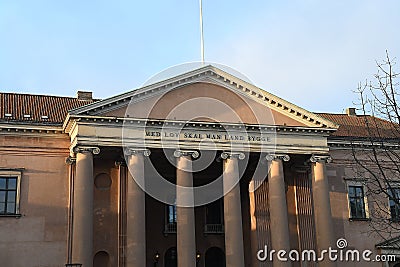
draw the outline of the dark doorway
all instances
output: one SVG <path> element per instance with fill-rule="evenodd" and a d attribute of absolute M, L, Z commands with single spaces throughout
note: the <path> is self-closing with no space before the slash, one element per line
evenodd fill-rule
<path fill-rule="evenodd" d="M 96 253 L 94 257 L 93 264 L 94 267 L 111 267 L 110 262 L 109 254 L 106 252 L 104 251 L 100 251 Z"/>
<path fill-rule="evenodd" d="M 177 267 L 177 252 L 176 247 L 171 247 L 166 251 L 164 259 L 165 264 L 163 265 L 166 267 Z"/>
<path fill-rule="evenodd" d="M 225 267 L 225 255 L 223 251 L 223 250 L 217 247 L 211 247 L 206 251 L 205 258 L 205 267 Z"/>

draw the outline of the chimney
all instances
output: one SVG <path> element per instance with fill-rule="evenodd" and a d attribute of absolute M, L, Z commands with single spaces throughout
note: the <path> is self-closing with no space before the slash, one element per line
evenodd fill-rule
<path fill-rule="evenodd" d="M 356 112 L 356 108 L 346 108 L 346 114 L 349 116 L 357 116 Z"/>
<path fill-rule="evenodd" d="M 80 100 L 93 100 L 92 96 L 92 92 L 84 91 L 77 91 L 77 99 Z"/>

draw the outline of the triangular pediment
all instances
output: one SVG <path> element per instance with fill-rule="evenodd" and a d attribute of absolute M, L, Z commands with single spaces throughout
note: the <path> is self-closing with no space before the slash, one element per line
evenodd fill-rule
<path fill-rule="evenodd" d="M 218 68 L 209 65 L 150 85 L 145 86 L 129 92 L 96 102 L 92 104 L 70 111 L 70 115 L 80 116 L 124 117 L 181 120 L 212 121 L 254 124 L 265 124 L 330 128 L 338 128 L 336 124 L 286 101 L 230 74 Z"/>

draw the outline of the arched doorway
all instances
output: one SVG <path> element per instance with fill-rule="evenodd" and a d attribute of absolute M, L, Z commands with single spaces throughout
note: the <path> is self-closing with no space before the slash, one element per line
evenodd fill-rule
<path fill-rule="evenodd" d="M 166 251 L 164 259 L 164 267 L 177 267 L 177 252 L 176 247 L 171 247 Z"/>
<path fill-rule="evenodd" d="M 225 255 L 222 249 L 221 249 L 217 247 L 212 247 L 208 249 L 205 254 L 205 267 L 225 267 Z"/>
<path fill-rule="evenodd" d="M 110 262 L 109 254 L 105 251 L 100 251 L 96 253 L 93 260 L 93 266 L 96 267 L 111 267 Z"/>

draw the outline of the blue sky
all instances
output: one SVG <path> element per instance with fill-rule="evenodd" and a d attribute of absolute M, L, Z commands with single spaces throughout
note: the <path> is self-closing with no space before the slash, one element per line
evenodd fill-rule
<path fill-rule="evenodd" d="M 104 98 L 139 87 L 150 77 L 167 68 L 182 63 L 200 60 L 199 9 L 198 0 L 129 1 L 23 0 L 0 0 L 0 91 L 73 96 L 78 89 L 93 91 L 96 98 Z M 203 0 L 205 51 L 206 61 L 228 65 L 244 74 L 259 87 L 311 111 L 324 112 L 341 112 L 357 100 L 357 95 L 352 92 L 359 82 L 371 79 L 376 71 L 375 60 L 383 59 L 387 48 L 392 57 L 400 58 L 400 1 L 394 0 L 297 0 L 255 1 Z"/>

